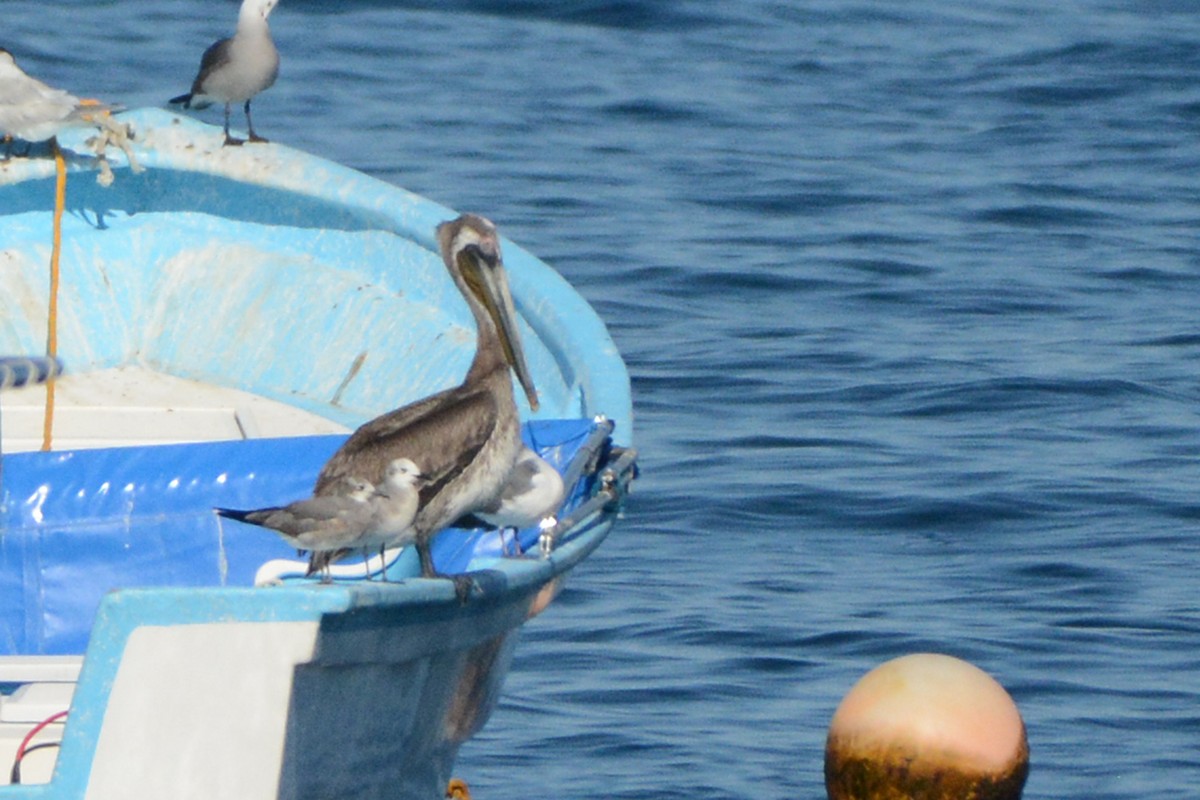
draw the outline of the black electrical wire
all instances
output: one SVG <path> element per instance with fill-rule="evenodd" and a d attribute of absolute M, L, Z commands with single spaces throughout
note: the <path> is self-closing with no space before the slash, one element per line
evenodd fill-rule
<path fill-rule="evenodd" d="M 14 761 L 10 775 L 10 784 L 16 785 L 21 783 L 20 770 L 21 761 L 29 754 L 37 750 L 53 747 L 60 747 L 62 742 L 44 742 L 26 748 Z"/>

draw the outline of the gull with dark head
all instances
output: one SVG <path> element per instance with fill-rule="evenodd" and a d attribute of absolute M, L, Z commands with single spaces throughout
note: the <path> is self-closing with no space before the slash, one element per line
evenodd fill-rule
<path fill-rule="evenodd" d="M 102 118 L 118 107 L 83 100 L 63 90 L 52 87 L 28 75 L 18 66 L 12 53 L 0 47 L 0 134 L 31 143 L 43 142 L 53 138 L 64 129 L 74 127 L 103 127 Z"/>
<path fill-rule="evenodd" d="M 475 356 L 461 384 L 377 417 L 358 428 L 323 467 L 313 492 L 319 497 L 336 490 L 339 481 L 348 474 L 379 481 L 388 462 L 401 455 L 418 461 L 429 481 L 420 491 L 419 506 L 413 526 L 423 576 L 443 577 L 436 571 L 429 547 L 434 534 L 463 516 L 493 505 L 500 497 L 523 447 L 510 368 L 523 388 L 533 409 L 539 405 L 524 355 L 495 225 L 480 216 L 465 215 L 437 227 L 437 239 L 445 267 L 471 310 L 477 329 Z M 461 576 L 453 577 L 460 600 L 470 591 L 471 581 Z M 322 569 L 331 556 L 314 552 L 310 573 Z"/>
<path fill-rule="evenodd" d="M 250 103 L 255 96 L 273 85 L 278 75 L 280 59 L 268 27 L 268 17 L 279 0 L 242 0 L 236 31 L 232 37 L 222 39 L 209 46 L 203 54 L 199 70 L 189 93 L 173 98 L 169 102 L 190 109 L 204 109 L 215 103 L 224 103 L 224 145 L 242 145 L 244 140 L 231 136 L 229 131 L 231 104 L 243 102 L 250 142 L 264 142 L 268 141 L 256 133 L 251 120 Z"/>

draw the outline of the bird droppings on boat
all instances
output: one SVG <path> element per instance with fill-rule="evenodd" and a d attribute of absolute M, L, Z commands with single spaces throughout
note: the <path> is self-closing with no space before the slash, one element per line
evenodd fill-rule
<path fill-rule="evenodd" d="M 252 385 L 264 384 L 264 394 L 293 404 L 300 402 L 339 422 L 355 423 L 379 413 L 378 398 L 385 397 L 396 404 L 413 400 L 454 380 L 466 370 L 474 351 L 456 335 L 431 342 L 436 331 L 464 330 L 470 319 L 465 309 L 434 308 L 430 297 L 441 291 L 444 271 L 437 259 L 397 237 L 377 232 L 335 232 L 288 231 L 288 254 L 214 240 L 230 231 L 199 218 L 177 225 L 177 253 L 163 253 L 154 277 L 158 287 L 154 301 L 140 311 L 140 328 L 154 335 L 147 357 L 159 360 L 174 358 L 177 349 L 198 341 L 196 325 L 205 326 L 204 338 L 214 352 L 238 352 L 239 368 L 251 377 Z M 350 249 L 379 253 L 391 268 L 401 268 L 413 288 L 400 296 L 388 288 L 389 278 L 381 275 L 369 291 L 351 291 L 362 282 L 362 273 L 345 271 L 336 261 L 338 252 Z M 348 363 L 372 345 L 371 331 L 392 327 L 396 318 L 406 320 L 406 326 L 392 331 L 392 347 L 375 349 L 353 380 L 342 387 L 337 407 L 328 404 L 344 381 Z M 269 394 L 269 382 L 290 364 L 305 364 L 291 372 L 289 397 Z M 264 301 L 282 307 L 306 307 L 305 317 L 264 314 Z M 401 364 L 412 364 L 415 346 L 424 357 L 417 365 L 396 373 Z M 209 374 L 221 375 L 225 366 L 215 361 L 206 366 Z M 321 336 L 321 348 L 310 349 L 309 340 L 313 334 Z M 225 290 L 215 294 L 209 289 L 218 278 Z M 114 319 L 130 313 L 126 308 L 113 309 Z M 246 225 L 230 233 L 247 239 Z M 309 276 L 302 283 L 293 279 L 297 272 Z M 224 264 L 239 264 L 239 269 L 231 274 Z M 292 361 L 291 354 L 303 354 L 304 362 Z M 344 297 L 334 308 L 327 298 Z"/>
<path fill-rule="evenodd" d="M 994 800 L 1016 800 L 1021 796 L 1029 766 L 1029 751 L 1024 724 L 1012 698 L 992 677 L 969 663 L 950 656 L 922 653 L 896 658 L 867 673 L 844 697 L 830 724 L 825 757 L 826 790 L 830 800 L 884 800 L 900 796 L 916 800 L 950 800 L 967 797 L 985 797 Z"/>
<path fill-rule="evenodd" d="M 138 126 L 137 150 L 143 162 L 153 167 L 157 152 L 169 154 L 172 168 L 225 177 L 238 182 L 259 185 L 306 195 L 316 187 L 330 188 L 335 193 L 330 202 L 358 204 L 375 193 L 373 181 L 340 165 L 300 158 L 298 152 L 283 145 L 273 144 L 268 147 L 224 147 L 219 137 L 213 138 L 210 125 L 186 124 L 192 121 L 174 114 L 170 124 Z M 379 225 L 394 209 L 397 198 L 392 196 L 389 207 L 379 200 Z M 408 193 L 397 189 L 403 211 Z M 408 204 L 415 207 L 421 200 L 414 195 Z"/>
<path fill-rule="evenodd" d="M 244 103 L 249 142 L 267 142 L 254 131 L 250 109 L 252 98 L 274 84 L 278 75 L 280 58 L 269 31 L 268 17 L 279 0 L 242 0 L 235 35 L 217 41 L 204 50 L 198 72 L 188 93 L 173 98 L 168 102 L 192 109 L 204 109 L 217 102 L 224 104 L 224 146 L 241 145 L 246 141 L 230 135 L 230 116 L 232 103 Z"/>

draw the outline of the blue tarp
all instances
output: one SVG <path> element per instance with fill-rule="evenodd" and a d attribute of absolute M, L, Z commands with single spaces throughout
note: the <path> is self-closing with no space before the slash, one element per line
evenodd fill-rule
<path fill-rule="evenodd" d="M 56 654 L 83 653 L 100 598 L 111 589 L 139 586 L 251 586 L 258 566 L 270 559 L 295 558 L 295 551 L 270 531 L 217 518 L 212 507 L 251 508 L 285 504 L 309 495 L 317 473 L 345 435 L 304 437 L 4 455 L 0 504 L 0 654 Z M 562 471 L 594 427 L 591 420 L 533 421 L 524 430 L 526 443 Z M 499 554 L 499 540 L 494 532 L 450 530 L 439 535 L 433 544 L 435 563 L 444 572 L 463 571 L 473 558 Z M 524 532 L 522 545 L 529 548 L 537 539 L 536 529 Z M 574 498 L 585 492 L 578 486 Z"/>

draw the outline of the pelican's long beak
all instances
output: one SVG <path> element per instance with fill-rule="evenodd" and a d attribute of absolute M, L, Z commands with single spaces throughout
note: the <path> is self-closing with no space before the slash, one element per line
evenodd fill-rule
<path fill-rule="evenodd" d="M 525 357 L 517 321 L 517 316 L 508 284 L 506 270 L 498 251 L 489 252 L 477 247 L 467 247 L 460 254 L 459 267 L 469 286 L 484 305 L 496 328 L 507 359 L 528 399 L 531 409 L 536 411 L 539 406 L 537 394 Z"/>

